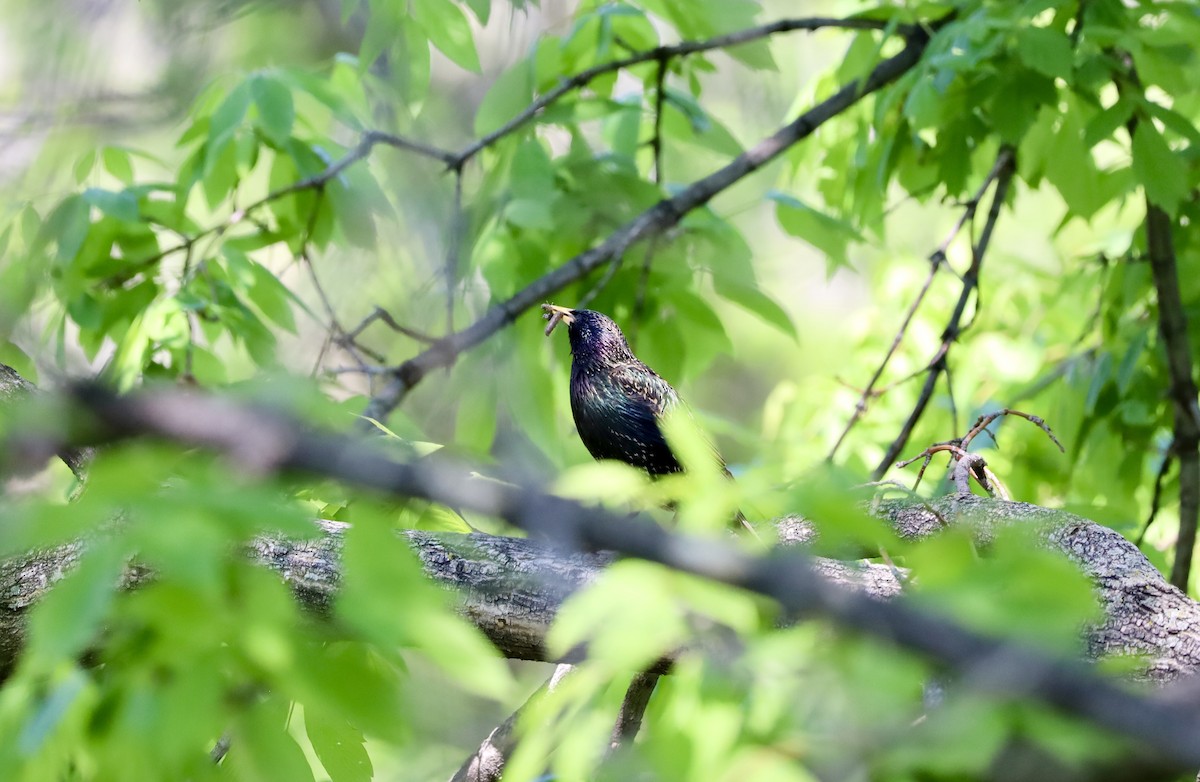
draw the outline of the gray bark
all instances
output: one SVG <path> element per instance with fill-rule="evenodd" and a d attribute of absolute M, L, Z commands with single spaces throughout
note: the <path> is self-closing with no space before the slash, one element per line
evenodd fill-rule
<path fill-rule="evenodd" d="M 973 524 L 984 544 L 999 524 L 1036 524 L 1048 547 L 1064 552 L 1093 580 L 1105 620 L 1087 631 L 1089 651 L 1095 656 L 1137 654 L 1146 656 L 1145 675 L 1159 681 L 1169 681 L 1200 666 L 1200 606 L 1170 585 L 1133 544 L 1114 531 L 1078 516 L 1023 503 L 962 496 L 942 498 L 931 507 L 950 524 Z M 431 579 L 456 592 L 460 613 L 479 628 L 505 656 L 516 659 L 549 660 L 543 638 L 566 595 L 595 579 L 613 558 L 605 553 L 567 555 L 539 541 L 478 534 L 468 535 L 411 531 L 404 533 Z M 250 555 L 282 574 L 302 604 L 321 614 L 330 611 L 339 581 L 339 551 L 343 523 L 319 522 L 323 535 L 311 541 L 261 539 L 252 544 Z M 0 672 L 11 667 L 24 642 L 26 610 L 79 559 L 80 543 L 15 558 L 0 565 Z M 884 600 L 900 592 L 897 571 L 886 565 L 818 559 L 817 566 L 826 578 Z M 941 530 L 942 521 L 924 506 L 896 502 L 882 505 L 876 512 L 905 537 L 923 537 Z M 793 518 L 776 523 L 782 539 L 803 542 L 811 538 L 811 527 Z M 578 661 L 587 651 L 579 648 L 556 662 Z M 666 671 L 670 660 L 662 660 L 654 672 Z"/>
<path fill-rule="evenodd" d="M 973 523 L 984 541 L 999 524 L 1036 524 L 1049 548 L 1065 553 L 1093 582 L 1105 620 L 1087 632 L 1089 653 L 1095 657 L 1122 655 L 1144 655 L 1146 659 L 1145 676 L 1164 683 L 1200 668 L 1200 605 L 1169 583 L 1135 546 L 1115 530 L 1075 515 L 1026 503 L 995 500 L 974 496 L 953 496 L 933 503 L 934 509 L 952 523 Z M 921 506 L 895 503 L 880 509 L 903 537 L 921 537 L 936 533 L 942 524 L 929 510 Z"/>

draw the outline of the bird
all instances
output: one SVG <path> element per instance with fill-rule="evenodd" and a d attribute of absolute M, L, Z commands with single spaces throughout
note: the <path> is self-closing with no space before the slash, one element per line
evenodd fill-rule
<path fill-rule="evenodd" d="M 665 416 L 682 408 L 683 404 L 677 392 L 669 383 L 633 354 L 623 333 L 614 321 L 602 313 L 586 309 L 573 309 L 547 303 L 542 305 L 543 316 L 548 322 L 544 332 L 548 337 L 560 322 L 567 325 L 572 357 L 570 384 L 571 409 L 580 439 L 594 458 L 617 460 L 643 470 L 653 478 L 685 471 L 663 434 L 661 423 Z M 739 510 L 734 521 L 754 533 L 753 528 Z M 718 462 L 727 477 L 733 478 L 718 454 Z"/>

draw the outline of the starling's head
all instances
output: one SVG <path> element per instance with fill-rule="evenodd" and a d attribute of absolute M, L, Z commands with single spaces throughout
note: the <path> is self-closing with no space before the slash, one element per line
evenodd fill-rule
<path fill-rule="evenodd" d="M 601 355 L 618 358 L 629 354 L 629 349 L 623 334 L 615 322 L 602 313 L 584 309 L 572 309 L 550 304 L 542 304 L 543 317 L 549 321 L 545 334 L 550 334 L 560 321 L 567 324 L 572 352 L 574 356 Z"/>

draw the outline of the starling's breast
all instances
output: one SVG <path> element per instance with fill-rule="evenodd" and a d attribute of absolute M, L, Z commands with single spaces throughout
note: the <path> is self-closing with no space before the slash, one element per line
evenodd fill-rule
<path fill-rule="evenodd" d="M 651 401 L 632 395 L 607 372 L 605 368 L 585 365 L 572 367 L 571 388 L 571 407 L 580 438 L 591 454 L 598 459 L 615 459 L 645 470 L 653 476 L 681 471 L 681 467 L 671 451 L 658 425 L 657 408 Z"/>

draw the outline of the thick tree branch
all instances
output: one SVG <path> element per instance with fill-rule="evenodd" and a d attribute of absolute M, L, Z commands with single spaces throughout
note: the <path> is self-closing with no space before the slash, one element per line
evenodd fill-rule
<path fill-rule="evenodd" d="M 770 597 L 792 616 L 820 616 L 850 631 L 873 637 L 924 656 L 973 688 L 1006 698 L 1018 693 L 1129 739 L 1182 769 L 1200 767 L 1200 707 L 1190 699 L 1150 698 L 1126 690 L 1079 661 L 1056 658 L 1022 644 L 982 635 L 902 599 L 883 602 L 834 584 L 819 574 L 811 557 L 797 551 L 750 557 L 731 543 L 668 532 L 658 526 L 511 484 L 468 480 L 462 468 L 431 459 L 414 464 L 397 463 L 354 438 L 310 431 L 272 412 L 181 391 L 163 391 L 119 398 L 95 387 L 81 387 L 73 395 L 75 404 L 95 418 L 94 441 L 151 436 L 220 451 L 247 469 L 264 473 L 294 471 L 317 474 L 397 495 L 445 503 L 503 519 L 568 550 L 609 550 Z M 1085 547 L 1097 538 L 1075 534 L 1090 523 L 1063 513 L 1067 527 L 1050 525 L 1046 537 L 1079 554 L 1085 570 L 1099 559 Z M 1137 550 L 1121 538 L 1131 570 L 1143 585 L 1158 576 Z M 923 508 L 896 510 L 897 524 L 918 527 L 940 516 Z M 1191 603 L 1173 587 L 1143 595 L 1142 600 Z M 975 509 L 979 500 L 968 495 L 948 500 Z M 1048 511 L 1024 505 L 1031 521 Z M 15 442 L 37 443 L 36 437 Z"/>
<path fill-rule="evenodd" d="M 23 377 L 10 366 L 0 363 L 0 404 L 9 405 L 28 399 L 38 392 L 37 386 Z M 82 448 L 64 447 L 55 453 L 72 471 L 81 480 L 85 477 L 86 467 L 94 454 L 92 448 Z"/>
<path fill-rule="evenodd" d="M 520 314 L 609 261 L 636 242 L 658 234 L 675 225 L 689 212 L 705 204 L 719 193 L 772 160 L 790 147 L 807 137 L 823 123 L 845 111 L 866 96 L 898 78 L 916 64 L 929 41 L 929 33 L 923 28 L 910 31 L 907 44 L 901 52 L 879 64 L 864 80 L 852 82 L 716 172 L 695 182 L 671 198 L 661 201 L 621 227 L 600 244 L 534 281 L 505 301 L 498 304 L 467 328 L 449 336 L 395 368 L 389 381 L 373 396 L 364 413 L 367 419 L 383 420 L 429 372 L 451 365 L 461 353 L 479 344 L 515 320 Z"/>

